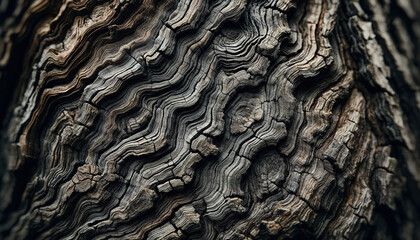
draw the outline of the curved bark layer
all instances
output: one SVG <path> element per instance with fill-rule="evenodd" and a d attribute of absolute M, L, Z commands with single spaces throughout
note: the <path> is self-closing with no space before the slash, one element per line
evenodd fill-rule
<path fill-rule="evenodd" d="M 270 1 L 223 0 L 159 1 L 147 0 L 81 1 L 23 0 L 2 2 L 0 19 L 1 48 L 0 71 L 4 118 L 2 145 L 0 238 L 5 239 L 300 239 L 420 239 L 420 174 L 419 122 L 420 118 L 420 40 L 419 2 L 397 0 L 353 0 Z"/>

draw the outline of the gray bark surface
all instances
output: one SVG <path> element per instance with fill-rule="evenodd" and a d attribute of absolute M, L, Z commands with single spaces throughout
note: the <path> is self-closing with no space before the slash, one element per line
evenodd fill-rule
<path fill-rule="evenodd" d="M 320 239 L 420 239 L 420 2 L 413 0 L 213 0 L 117 0 L 105 1 L 5 0 L 0 3 L 0 112 L 2 124 L 0 150 L 0 239 Z"/>

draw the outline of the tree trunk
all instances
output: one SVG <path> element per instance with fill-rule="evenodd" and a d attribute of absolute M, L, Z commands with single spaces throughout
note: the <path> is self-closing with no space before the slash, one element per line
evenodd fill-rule
<path fill-rule="evenodd" d="M 0 3 L 0 75 L 2 128 L 0 175 L 0 239 L 321 239 L 420 239 L 420 105 L 420 2 L 416 0 L 271 0 L 267 1 L 227 0 L 121 0 L 107 1 L 5 0 Z"/>

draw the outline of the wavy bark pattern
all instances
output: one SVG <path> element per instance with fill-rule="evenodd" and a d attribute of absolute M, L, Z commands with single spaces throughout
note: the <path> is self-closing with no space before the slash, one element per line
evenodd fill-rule
<path fill-rule="evenodd" d="M 0 238 L 5 239 L 293 239 L 420 239 L 420 208 L 420 129 L 418 125 L 420 118 L 420 21 L 418 17 L 420 6 L 416 1 L 383 0 L 266 0 L 116 0 L 112 1 L 92 0 L 10 0 L 3 3 L 1 18 L 0 75 L 4 101 L 11 103 L 1 107 L 4 118 L 2 148 Z"/>

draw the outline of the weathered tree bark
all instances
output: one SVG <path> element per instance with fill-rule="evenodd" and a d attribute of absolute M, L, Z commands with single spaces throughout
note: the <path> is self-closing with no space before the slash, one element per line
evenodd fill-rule
<path fill-rule="evenodd" d="M 420 239 L 420 28 L 420 2 L 416 0 L 214 0 L 116 0 L 112 1 L 78 0 L 7 0 L 0 3 L 0 75 L 2 130 L 0 172 L 0 239 L 327 239 Z"/>

